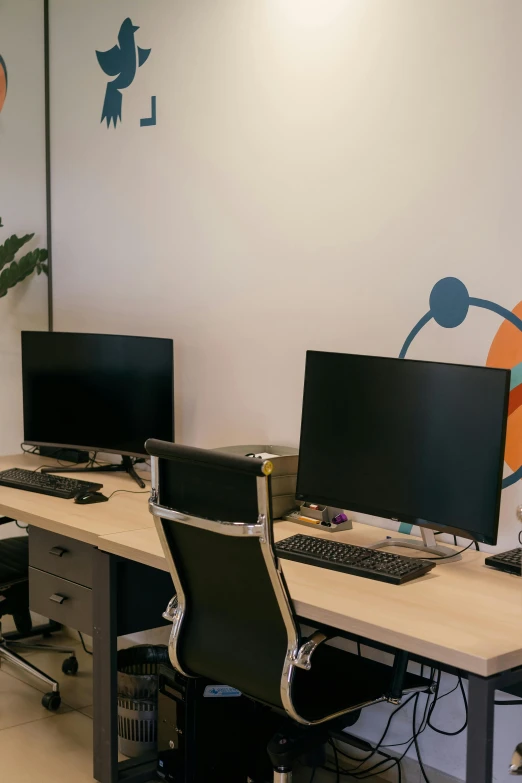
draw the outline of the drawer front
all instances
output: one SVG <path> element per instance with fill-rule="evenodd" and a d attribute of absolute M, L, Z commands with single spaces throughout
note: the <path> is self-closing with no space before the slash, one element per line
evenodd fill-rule
<path fill-rule="evenodd" d="M 92 635 L 93 626 L 92 619 L 92 591 L 88 588 L 37 569 L 30 566 L 29 573 L 30 609 L 57 622 L 90 635 Z"/>
<path fill-rule="evenodd" d="M 94 548 L 88 544 L 35 527 L 31 526 L 29 530 L 29 565 L 35 568 L 77 583 L 86 587 L 92 587 L 92 564 Z"/>

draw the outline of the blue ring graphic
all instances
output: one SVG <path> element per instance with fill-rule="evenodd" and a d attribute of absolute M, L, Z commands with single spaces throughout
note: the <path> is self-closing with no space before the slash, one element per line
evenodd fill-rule
<path fill-rule="evenodd" d="M 462 324 L 466 318 L 471 306 L 477 307 L 491 311 L 513 324 L 522 333 L 522 319 L 502 306 L 488 300 L 470 297 L 466 286 L 458 278 L 448 277 L 437 282 L 433 288 L 430 297 L 430 309 L 416 324 L 406 339 L 399 354 L 399 358 L 404 359 L 411 344 L 423 327 L 433 319 L 439 325 L 445 328 L 454 328 Z M 522 479 L 522 464 L 515 472 L 503 479 L 502 488 L 507 488 Z"/>

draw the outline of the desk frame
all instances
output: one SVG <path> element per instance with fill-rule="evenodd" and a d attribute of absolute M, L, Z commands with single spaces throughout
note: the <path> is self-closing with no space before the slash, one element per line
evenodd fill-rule
<path fill-rule="evenodd" d="M 156 761 L 151 756 L 118 764 L 117 697 L 117 639 L 119 635 L 146 630 L 159 626 L 161 614 L 173 593 L 170 573 L 96 549 L 94 556 L 93 606 L 94 622 L 93 646 L 94 660 L 94 778 L 101 783 L 146 783 L 155 777 Z M 496 690 L 505 690 L 522 683 L 522 666 L 486 678 L 442 663 L 436 660 L 412 654 L 410 660 L 419 664 L 441 669 L 445 673 L 462 676 L 468 680 L 468 717 L 466 783 L 491 783 L 493 772 L 494 704 Z M 140 579 L 146 579 L 147 588 L 145 602 L 129 615 L 122 617 L 123 598 L 128 599 L 126 589 L 130 583 L 137 585 Z M 394 653 L 395 649 L 366 638 L 355 635 L 336 628 L 326 628 L 332 635 L 358 642 L 382 651 Z M 302 616 L 299 621 L 308 626 L 318 627 L 316 623 Z"/>
<path fill-rule="evenodd" d="M 105 549 L 95 550 L 95 580 L 93 588 L 94 630 L 94 776 L 102 783 L 116 783 L 121 780 L 150 780 L 151 765 L 145 770 L 133 762 L 117 765 L 117 677 L 116 656 L 118 635 L 144 630 L 161 625 L 161 614 L 174 591 L 170 577 L 161 564 L 159 546 L 149 550 L 145 533 L 155 535 L 144 497 L 127 494 L 117 495 L 118 503 L 81 507 L 69 506 L 59 499 L 3 488 L 0 514 Z M 303 598 L 294 597 L 298 613 L 300 602 L 305 625 L 318 627 L 313 617 L 305 617 L 308 603 L 314 615 L 326 614 L 326 622 L 332 622 L 335 635 L 361 641 L 376 649 L 391 650 L 383 642 L 407 649 L 415 645 L 411 660 L 467 677 L 469 685 L 467 783 L 492 783 L 492 770 L 495 690 L 500 689 L 522 696 L 522 649 L 518 629 L 522 615 L 518 598 L 514 601 L 506 579 L 517 579 L 500 573 L 492 577 L 483 571 L 494 598 L 503 613 L 500 623 L 492 624 L 487 640 L 496 638 L 494 629 L 498 627 L 502 635 L 501 644 L 484 645 L 481 658 L 480 646 L 461 646 L 460 655 L 453 660 L 448 655 L 449 648 L 444 634 L 425 635 L 422 644 L 409 633 L 393 642 L 396 628 L 404 630 L 405 625 L 399 611 L 386 625 L 386 634 L 379 636 L 381 642 L 372 639 L 374 627 L 378 629 L 381 605 L 373 589 L 367 592 L 374 611 L 372 623 L 363 623 L 364 616 L 353 617 L 337 604 L 331 613 L 327 602 L 317 608 L 305 589 Z M 340 540 L 365 546 L 371 545 L 384 531 L 356 524 L 353 531 L 339 534 Z M 36 469 L 42 461 L 33 454 L 0 457 L 0 469 L 16 466 L 27 469 Z M 132 489 L 132 481 L 124 476 L 107 474 L 103 481 L 108 495 L 115 490 Z M 147 588 L 136 592 L 136 585 L 120 581 L 125 573 L 147 574 Z M 132 599 L 143 603 L 130 615 L 126 608 L 123 585 L 129 588 Z M 467 553 L 458 568 L 478 585 L 476 567 L 466 565 Z M 325 572 L 318 580 L 327 586 L 327 595 L 337 595 L 331 584 L 332 572 Z M 280 524 L 280 537 L 296 533 L 289 522 Z M 468 613 L 468 625 L 482 620 L 482 613 L 475 610 Z M 415 617 L 423 618 L 422 607 L 418 606 L 418 613 L 410 615 L 409 628 L 415 628 Z M 441 642 L 445 649 L 446 665 L 436 659 Z M 447 590 L 441 592 L 447 611 L 451 609 Z M 488 593 L 490 618 L 494 620 L 491 595 Z M 455 580 L 449 592 L 459 589 L 459 581 Z M 336 614 L 345 630 L 335 627 Z M 350 630 L 358 628 L 361 635 L 351 635 Z M 432 582 L 429 592 L 436 591 L 436 582 Z M 459 657 L 463 664 L 457 671 Z M 132 542 L 136 533 L 138 544 Z"/>
<path fill-rule="evenodd" d="M 148 630 L 167 623 L 162 620 L 162 613 L 174 592 L 170 574 L 96 549 L 93 558 L 93 639 L 94 719 L 93 776 L 101 783 L 117 783 L 121 781 L 132 781 L 136 783 L 146 783 L 156 777 L 156 754 L 118 764 L 117 686 L 117 636 Z M 139 583 L 146 584 L 146 590 L 141 591 Z M 129 589 L 136 600 L 129 600 Z"/>
<path fill-rule="evenodd" d="M 522 666 L 487 677 L 483 677 L 439 662 L 433 659 L 411 654 L 410 661 L 432 668 L 440 669 L 445 673 L 462 677 L 468 680 L 468 717 L 467 738 L 466 783 L 490 783 L 493 779 L 493 760 L 495 692 L 499 690 L 509 691 L 514 686 L 522 686 Z M 386 653 L 395 654 L 395 649 L 363 637 L 328 626 L 320 626 L 326 633 L 374 648 Z M 315 623 L 304 617 L 299 617 L 299 621 L 304 625 L 316 627 Z"/>

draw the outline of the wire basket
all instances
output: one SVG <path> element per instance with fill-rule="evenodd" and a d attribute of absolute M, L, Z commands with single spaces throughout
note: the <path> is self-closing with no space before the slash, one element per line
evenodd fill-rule
<path fill-rule="evenodd" d="M 166 646 L 139 645 L 119 651 L 117 656 L 118 670 L 118 724 L 119 750 L 123 755 L 134 758 L 156 749 L 157 743 L 157 709 L 158 673 L 160 664 L 169 664 L 168 650 Z"/>

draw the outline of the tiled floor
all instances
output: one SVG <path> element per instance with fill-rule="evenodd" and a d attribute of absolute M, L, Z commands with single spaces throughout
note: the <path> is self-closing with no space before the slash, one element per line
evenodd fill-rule
<path fill-rule="evenodd" d="M 42 693 L 49 690 L 45 684 L 9 663 L 2 661 L 0 673 L 0 778 L 7 783 L 64 783 L 93 783 L 92 770 L 92 657 L 84 652 L 79 641 L 55 635 L 45 643 L 74 647 L 79 663 L 79 673 L 73 677 L 64 676 L 61 671 L 62 662 L 66 656 L 62 654 L 37 651 L 18 651 L 25 657 L 61 683 L 62 705 L 56 713 L 49 712 L 41 704 Z M 4 631 L 9 630 L 5 623 Z"/>
<path fill-rule="evenodd" d="M 42 651 L 19 651 L 30 661 L 60 682 L 63 704 L 56 713 L 48 712 L 41 704 L 42 693 L 48 690 L 47 686 L 23 671 L 6 662 L 2 662 L 0 672 L 0 780 L 12 783 L 93 783 L 92 770 L 92 657 L 84 652 L 80 642 L 65 636 L 56 635 L 46 643 L 74 647 L 79 663 L 78 675 L 71 677 L 62 674 L 61 666 L 66 655 Z M 336 776 L 318 771 L 313 783 L 334 783 Z M 296 783 L 309 783 L 311 770 L 304 770 L 295 776 Z M 9 629 L 4 623 L 4 632 Z"/>

